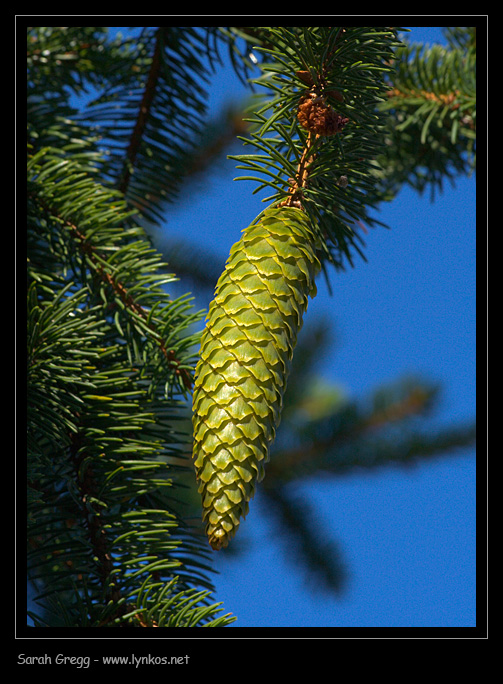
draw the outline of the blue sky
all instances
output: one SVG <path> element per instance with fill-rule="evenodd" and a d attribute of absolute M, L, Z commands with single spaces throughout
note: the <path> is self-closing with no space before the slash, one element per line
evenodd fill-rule
<path fill-rule="evenodd" d="M 350 574 L 347 592 L 340 598 L 316 591 L 284 556 L 281 544 L 274 539 L 278 532 L 269 519 L 258 492 L 238 533 L 246 536 L 247 551 L 235 557 L 222 551 L 215 555 L 215 598 L 239 618 L 234 627 L 467 627 L 475 624 L 475 462 L 473 448 L 405 471 L 393 468 L 331 480 L 311 480 L 299 488 L 315 509 L 323 530 L 341 549 Z M 310 303 L 304 326 L 324 315 L 333 321 L 337 345 L 319 369 L 327 379 L 341 386 L 350 398 L 364 398 L 373 389 L 409 373 L 443 385 L 438 411 L 431 417 L 431 425 L 451 425 L 475 415 L 475 256 L 475 178 L 459 178 L 454 189 L 447 184 L 434 203 L 406 188 L 376 216 L 392 229 L 373 228 L 365 238 L 367 263 L 356 257 L 354 269 L 332 275 L 333 296 L 320 278 L 317 297 Z M 185 203 L 168 215 L 164 231 L 170 237 L 184 236 L 225 260 L 232 244 L 239 239 L 241 231 L 264 207 L 250 182 L 231 182 L 239 173 L 233 160 L 226 160 Z M 230 70 L 220 69 L 210 87 L 210 104 L 216 113 L 222 103 L 238 101 L 243 89 Z M 415 42 L 445 42 L 440 27 L 413 27 L 408 39 Z"/>

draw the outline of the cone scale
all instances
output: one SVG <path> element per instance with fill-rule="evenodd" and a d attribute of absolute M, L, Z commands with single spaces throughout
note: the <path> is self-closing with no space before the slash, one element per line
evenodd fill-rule
<path fill-rule="evenodd" d="M 321 266 L 315 254 L 315 237 L 308 217 L 301 209 L 283 206 L 279 208 L 270 207 L 244 231 L 241 239 L 232 248 L 224 271 L 218 281 L 201 340 L 200 359 L 196 367 L 193 400 L 194 458 L 209 543 L 216 550 L 226 546 L 248 510 L 248 503 L 254 494 L 256 485 L 263 477 L 269 449 L 280 421 L 283 398 L 293 352 L 308 300 L 316 294 L 315 277 Z"/>

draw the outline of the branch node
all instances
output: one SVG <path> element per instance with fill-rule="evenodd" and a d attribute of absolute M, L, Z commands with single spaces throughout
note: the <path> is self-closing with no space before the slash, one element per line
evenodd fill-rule
<path fill-rule="evenodd" d="M 340 132 L 348 122 L 349 119 L 337 113 L 327 102 L 324 96 L 319 96 L 312 92 L 301 97 L 298 108 L 297 117 L 300 124 L 307 130 L 320 136 L 331 136 Z"/>

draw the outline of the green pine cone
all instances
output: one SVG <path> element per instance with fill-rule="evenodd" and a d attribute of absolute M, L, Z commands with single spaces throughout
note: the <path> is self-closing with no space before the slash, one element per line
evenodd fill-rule
<path fill-rule="evenodd" d="M 280 420 L 283 399 L 290 363 L 308 300 L 316 294 L 314 279 L 321 266 L 315 252 L 315 236 L 308 218 L 302 210 L 290 207 L 270 207 L 244 231 L 241 240 L 232 247 L 225 269 L 218 282 L 201 341 L 200 359 L 196 368 L 193 401 L 194 455 L 209 543 L 215 550 L 225 547 L 248 510 L 248 503 L 254 494 L 255 484 L 263 478 L 269 448 Z"/>

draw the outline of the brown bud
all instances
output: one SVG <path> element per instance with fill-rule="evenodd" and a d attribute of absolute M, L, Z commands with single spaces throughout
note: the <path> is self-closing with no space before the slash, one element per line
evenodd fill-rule
<path fill-rule="evenodd" d="M 311 93 L 302 97 L 299 104 L 297 116 L 300 124 L 306 129 L 320 136 L 330 136 L 339 133 L 350 119 L 342 116 L 333 110 L 323 97 L 318 97 Z"/>

